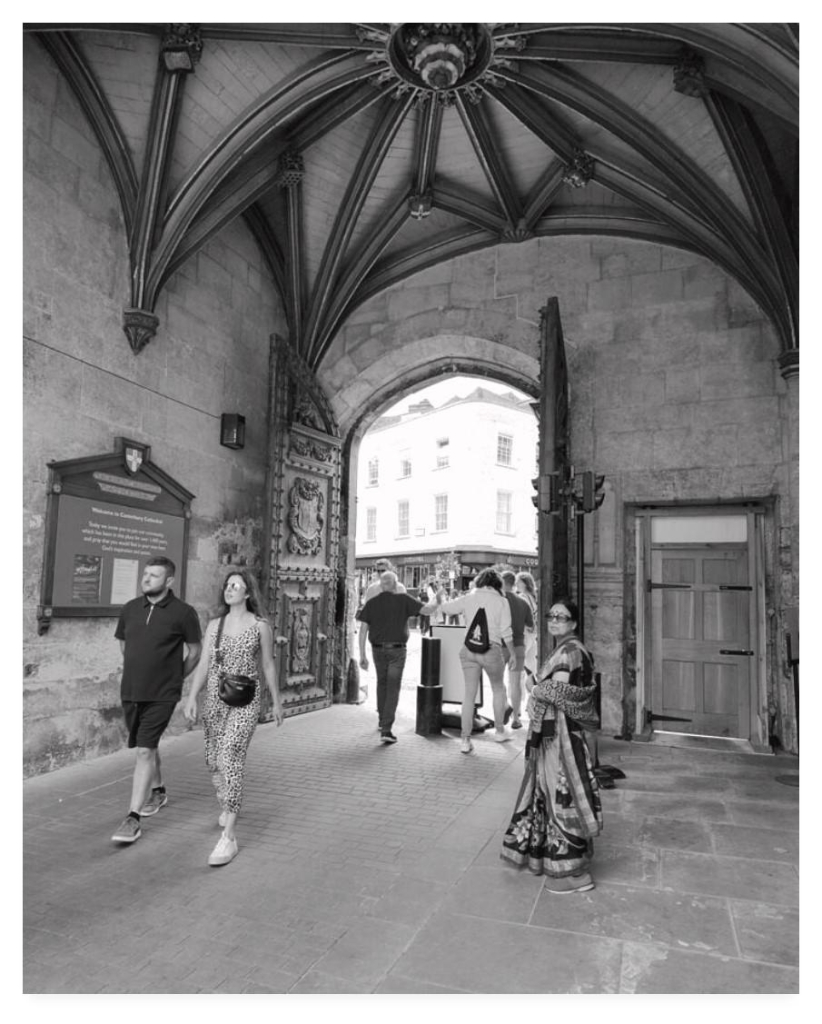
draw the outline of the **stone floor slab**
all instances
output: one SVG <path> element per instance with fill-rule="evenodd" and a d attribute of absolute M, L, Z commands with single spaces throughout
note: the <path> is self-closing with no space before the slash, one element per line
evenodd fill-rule
<path fill-rule="evenodd" d="M 727 901 L 719 898 L 690 896 L 660 890 L 597 883 L 595 890 L 575 895 L 573 900 L 559 897 L 544 890 L 540 895 L 529 924 L 535 926 L 594 935 L 629 941 L 659 943 L 682 950 L 690 949 L 734 956 L 738 951 Z"/>
<path fill-rule="evenodd" d="M 788 906 L 798 906 L 798 874 L 792 865 L 777 862 L 755 861 L 738 858 L 662 851 L 662 887 L 680 892 L 688 892 L 742 899 L 766 897 L 771 902 Z"/>
<path fill-rule="evenodd" d="M 492 866 L 473 866 L 467 870 L 458 883 L 452 887 L 447 897 L 442 904 L 442 910 L 501 921 L 527 924 L 543 886 L 542 878 L 500 862 Z"/>
<path fill-rule="evenodd" d="M 710 828 L 713 839 L 714 852 L 720 855 L 759 860 L 780 861 L 797 864 L 799 860 L 799 836 L 798 832 L 776 830 L 771 828 L 720 824 L 713 824 Z"/>
<path fill-rule="evenodd" d="M 390 971 L 399 957 L 415 936 L 417 930 L 407 925 L 373 919 L 355 922 L 331 949 L 314 964 L 315 969 L 355 982 L 371 982 L 376 984 L 382 976 Z"/>
<path fill-rule="evenodd" d="M 623 952 L 622 975 L 620 992 L 628 994 L 719 994 L 728 995 L 751 994 L 790 994 L 798 992 L 798 970 L 736 959 L 699 953 L 675 951 L 666 946 L 626 943 Z"/>
<path fill-rule="evenodd" d="M 795 909 L 761 903 L 731 900 L 730 905 L 742 956 L 756 961 L 799 966 L 799 912 Z"/>
<path fill-rule="evenodd" d="M 660 817 L 645 817 L 637 828 L 636 837 L 636 844 L 687 851 L 709 853 L 714 852 L 709 827 L 699 821 Z"/>
<path fill-rule="evenodd" d="M 427 922 L 407 951 L 397 961 L 393 971 L 419 981 L 481 993 L 614 993 L 618 991 L 621 954 L 621 943 L 612 940 L 575 935 L 464 915 L 441 912 Z"/>

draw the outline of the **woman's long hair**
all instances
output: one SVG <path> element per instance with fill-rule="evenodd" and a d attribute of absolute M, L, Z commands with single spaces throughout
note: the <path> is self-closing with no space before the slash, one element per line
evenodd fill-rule
<path fill-rule="evenodd" d="M 532 598 L 536 599 L 536 586 L 534 578 L 530 572 L 525 571 L 521 571 L 516 574 L 516 581 L 522 583 L 526 591 Z"/>
<path fill-rule="evenodd" d="M 247 568 L 237 568 L 228 572 L 222 582 L 218 600 L 218 618 L 228 614 L 229 609 L 224 597 L 226 585 L 231 577 L 236 576 L 240 577 L 247 587 L 246 604 L 247 609 L 258 618 L 267 619 L 267 614 L 257 581 L 254 575 Z"/>
<path fill-rule="evenodd" d="M 476 588 L 490 587 L 496 590 L 501 594 L 503 590 L 503 582 L 499 573 L 494 568 L 488 568 L 478 573 L 474 580 Z"/>

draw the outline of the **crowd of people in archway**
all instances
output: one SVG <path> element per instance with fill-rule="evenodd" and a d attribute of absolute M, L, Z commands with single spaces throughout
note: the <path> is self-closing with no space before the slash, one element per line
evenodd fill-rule
<path fill-rule="evenodd" d="M 358 610 L 360 666 L 369 669 L 366 645 L 369 640 L 377 678 L 377 710 L 380 743 L 397 743 L 393 730 L 412 621 L 448 623 L 463 629 L 459 658 L 464 681 L 460 750 L 467 755 L 474 753 L 475 703 L 483 672 L 490 682 L 493 700 L 493 741 L 504 743 L 527 724 L 524 776 L 500 853 L 505 862 L 545 876 L 545 885 L 553 892 L 585 891 L 594 887 L 588 869 L 602 821 L 598 787 L 584 733 L 599 726 L 592 658 L 577 635 L 578 609 L 569 598 L 553 601 L 545 619 L 555 647 L 537 668 L 538 603 L 532 574 L 499 567 L 480 570 L 465 593 L 454 594 L 433 580 L 422 601 L 408 593 L 388 561 L 382 560 Z M 193 677 L 182 711 L 192 724 L 202 715 L 206 763 L 219 805 L 220 837 L 207 862 L 214 867 L 229 864 L 240 852 L 235 829 L 242 804 L 246 755 L 259 718 L 262 681 L 270 691 L 273 719 L 279 727 L 284 717 L 277 683 L 272 634 L 254 575 L 245 569 L 230 570 L 220 586 L 219 610 L 202 635 L 196 610 L 173 595 L 175 564 L 159 556 L 146 563 L 141 580 L 142 595 L 123 605 L 115 633 L 124 655 L 121 694 L 129 745 L 136 753 L 129 810 L 111 840 L 128 846 L 140 838 L 144 821 L 169 803 L 162 777 L 158 744 L 182 695 L 184 678 Z M 527 700 L 523 711 L 523 679 Z"/>

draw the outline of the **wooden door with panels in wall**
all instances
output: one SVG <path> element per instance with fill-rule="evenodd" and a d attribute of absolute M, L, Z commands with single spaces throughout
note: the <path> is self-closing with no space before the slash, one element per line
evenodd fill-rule
<path fill-rule="evenodd" d="M 752 708 L 756 696 L 759 653 L 755 547 L 748 533 L 748 516 L 651 517 L 646 588 L 649 608 L 650 684 L 646 699 L 645 723 L 657 731 L 754 740 Z"/>
<path fill-rule="evenodd" d="M 341 460 L 341 442 L 331 410 L 312 372 L 284 339 L 275 338 L 275 381 L 271 415 L 270 526 L 271 543 L 268 585 L 269 610 L 274 631 L 277 680 L 285 716 L 330 706 L 333 698 L 333 663 L 338 640 L 335 622 L 339 536 L 339 511 Z M 261 718 L 270 718 L 270 706 L 263 706 Z"/>

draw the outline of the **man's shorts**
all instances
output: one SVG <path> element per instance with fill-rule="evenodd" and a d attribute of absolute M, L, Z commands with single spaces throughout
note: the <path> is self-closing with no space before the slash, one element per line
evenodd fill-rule
<path fill-rule="evenodd" d="M 171 702 L 144 702 L 122 701 L 128 735 L 128 748 L 139 747 L 153 749 L 158 747 L 159 741 L 171 718 L 176 704 Z"/>

